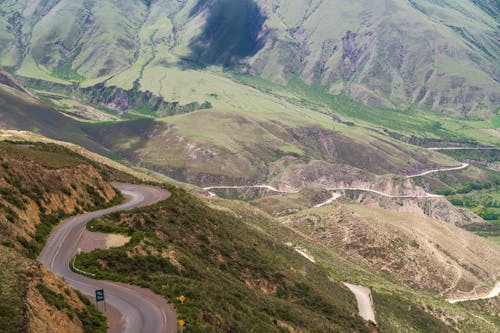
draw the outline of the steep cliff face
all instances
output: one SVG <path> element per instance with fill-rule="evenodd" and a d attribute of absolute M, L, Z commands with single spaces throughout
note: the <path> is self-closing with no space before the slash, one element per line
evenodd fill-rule
<path fill-rule="evenodd" d="M 17 80 L 25 85 L 56 93 L 61 93 L 67 96 L 90 104 L 103 106 L 111 110 L 118 111 L 119 115 L 132 110 L 144 113 L 149 113 L 161 117 L 187 113 L 211 108 L 211 104 L 207 102 L 200 103 L 196 102 L 188 103 L 184 105 L 177 102 L 170 102 L 148 90 L 142 91 L 140 85 L 136 82 L 130 90 L 115 86 L 109 86 L 101 83 L 87 87 L 80 87 L 80 83 L 62 84 L 43 80 L 24 77 L 18 77 Z M 2 77 L 7 78 L 9 76 L 0 74 L 0 82 L 12 86 L 14 85 L 27 92 L 23 87 L 13 80 L 3 82 Z"/>
<path fill-rule="evenodd" d="M 130 110 L 148 111 L 162 117 L 192 112 L 198 110 L 210 108 L 210 104 L 207 102 L 201 104 L 197 102 L 182 105 L 177 102 L 168 102 L 161 97 L 155 95 L 150 91 L 141 91 L 139 85 L 134 85 L 133 89 L 127 90 L 113 86 L 106 86 L 102 83 L 94 86 L 86 88 L 81 88 L 77 91 L 92 104 L 103 105 L 113 110 L 124 112 Z"/>

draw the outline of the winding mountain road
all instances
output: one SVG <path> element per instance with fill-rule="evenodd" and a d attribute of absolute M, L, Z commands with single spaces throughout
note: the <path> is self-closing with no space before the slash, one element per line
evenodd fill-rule
<path fill-rule="evenodd" d="M 341 197 L 341 195 L 337 193 L 333 192 L 331 194 L 331 198 L 328 199 L 323 202 L 320 203 L 315 205 L 314 208 L 318 208 L 329 204 L 331 203 L 340 197 Z"/>
<path fill-rule="evenodd" d="M 380 195 L 385 197 L 392 198 L 440 198 L 444 196 L 430 193 L 426 193 L 423 195 L 393 195 L 379 191 L 371 189 L 362 188 L 350 187 L 345 187 L 343 188 L 330 188 L 326 190 L 333 191 L 344 191 L 348 190 L 353 191 L 359 191 L 368 192 Z"/>
<path fill-rule="evenodd" d="M 453 304 L 455 303 L 469 301 L 479 300 L 488 299 L 492 298 L 497 297 L 500 295 L 500 282 L 497 282 L 490 292 L 478 295 L 456 298 L 452 298 L 447 300 L 448 302 Z"/>
<path fill-rule="evenodd" d="M 437 151 L 442 150 L 498 150 L 498 148 L 496 147 L 430 147 L 426 149 Z"/>
<path fill-rule="evenodd" d="M 142 333 L 175 333 L 177 328 L 176 314 L 172 306 L 162 297 L 147 289 L 122 283 L 102 280 L 95 280 L 71 271 L 68 264 L 78 252 L 79 244 L 88 222 L 92 219 L 114 212 L 127 210 L 138 207 L 145 206 L 164 200 L 171 195 L 168 191 L 153 186 L 116 183 L 112 185 L 119 190 L 127 199 L 125 203 L 109 208 L 68 218 L 54 230 L 39 257 L 39 261 L 57 275 L 62 278 L 73 288 L 77 289 L 90 298 L 94 297 L 96 289 L 104 289 L 106 298 L 108 322 L 110 327 L 110 332 Z"/>
<path fill-rule="evenodd" d="M 435 169 L 430 170 L 416 174 L 407 176 L 407 178 L 414 178 L 423 176 L 434 173 L 450 171 L 466 169 L 469 165 L 468 163 L 462 163 L 462 165 L 461 166 Z"/>
<path fill-rule="evenodd" d="M 295 194 L 299 192 L 297 191 L 283 191 L 276 188 L 272 186 L 264 184 L 260 184 L 262 185 L 257 185 L 235 186 L 216 186 L 204 187 L 203 190 L 204 190 L 211 196 L 218 196 L 210 190 L 217 189 L 249 189 L 251 188 L 266 189 L 274 192 L 286 194 Z"/>
<path fill-rule="evenodd" d="M 337 191 L 348 190 L 352 190 L 369 192 L 381 195 L 386 197 L 393 198 L 427 198 L 431 197 L 436 198 L 443 197 L 442 195 L 438 195 L 429 193 L 425 193 L 424 195 L 393 195 L 379 191 L 371 189 L 354 187 L 341 187 L 337 188 L 328 188 L 326 189 L 333 192 Z M 262 184 L 260 185 L 232 186 L 212 186 L 203 188 L 211 197 L 216 196 L 216 194 L 210 190 L 217 189 L 239 189 L 260 188 L 267 189 L 274 192 L 285 194 L 293 194 L 300 193 L 297 191 L 286 191 L 280 190 L 270 185 Z M 462 165 L 455 167 L 451 167 L 436 169 L 429 170 L 416 174 L 407 176 L 407 178 L 414 178 L 434 173 L 450 171 L 461 170 L 466 168 L 470 165 L 467 163 L 462 163 Z M 339 196 L 333 194 L 331 198 L 324 202 L 313 207 L 320 207 L 330 203 L 337 199 Z"/>

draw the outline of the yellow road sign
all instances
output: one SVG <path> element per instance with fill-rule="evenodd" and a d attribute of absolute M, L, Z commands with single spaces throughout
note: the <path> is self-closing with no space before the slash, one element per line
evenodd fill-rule
<path fill-rule="evenodd" d="M 180 295 L 182 296 L 177 297 L 177 301 L 178 299 L 182 304 L 186 299 L 186 297 L 184 295 Z"/>
<path fill-rule="evenodd" d="M 185 321 L 181 319 L 181 320 L 178 321 L 179 326 L 183 327 L 184 325 L 185 327 Z"/>

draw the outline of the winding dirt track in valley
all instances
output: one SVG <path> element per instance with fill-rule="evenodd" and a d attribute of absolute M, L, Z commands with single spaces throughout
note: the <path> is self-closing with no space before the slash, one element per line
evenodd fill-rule
<path fill-rule="evenodd" d="M 493 289 L 490 292 L 479 295 L 470 296 L 457 298 L 452 298 L 447 300 L 448 302 L 453 304 L 455 303 L 469 301 L 481 300 L 488 299 L 496 297 L 500 295 L 500 282 L 497 282 Z"/>
<path fill-rule="evenodd" d="M 326 189 L 333 192 L 338 191 L 348 190 L 365 191 L 381 195 L 385 197 L 394 198 L 439 198 L 444 196 L 428 193 L 421 195 L 394 195 L 371 189 L 355 187 L 340 187 L 338 188 L 328 188 Z M 300 191 L 288 191 L 280 190 L 270 185 L 264 184 L 258 185 L 234 186 L 211 186 L 202 188 L 212 197 L 218 196 L 210 190 L 219 189 L 245 189 L 256 188 L 267 189 L 274 192 L 285 194 L 296 194 Z M 407 176 L 407 178 L 415 178 L 434 173 L 450 171 L 461 170 L 466 168 L 470 165 L 467 163 L 463 163 L 459 166 L 428 170 L 417 174 Z M 333 197 L 324 202 L 314 206 L 315 207 L 320 207 L 330 203 L 337 199 L 339 196 L 332 194 Z"/>
<path fill-rule="evenodd" d="M 436 169 L 430 170 L 413 175 L 410 175 L 406 177 L 408 178 L 414 178 L 423 176 L 434 173 L 450 171 L 466 169 L 469 165 L 468 163 L 462 163 L 462 165 L 457 167 L 452 167 Z"/>
<path fill-rule="evenodd" d="M 329 204 L 331 203 L 340 197 L 341 195 L 337 193 L 333 192 L 332 191 L 332 195 L 331 198 L 330 198 L 325 201 L 318 204 L 314 206 L 314 208 L 318 208 Z"/>
<path fill-rule="evenodd" d="M 363 191 L 377 194 L 385 197 L 394 198 L 440 198 L 444 196 L 440 195 L 428 193 L 424 195 L 393 195 L 385 193 L 380 191 L 370 189 L 360 188 L 348 187 L 345 187 L 341 188 L 331 188 L 326 190 L 333 191 L 343 191 L 347 190 L 356 191 Z"/>
<path fill-rule="evenodd" d="M 362 286 L 344 283 L 353 293 L 357 301 L 360 315 L 365 319 L 376 323 L 374 307 L 370 289 Z M 371 189 L 352 187 L 341 187 L 337 188 L 327 188 L 327 190 L 332 192 L 332 197 L 313 207 L 318 208 L 327 205 L 338 199 L 341 195 L 334 192 L 343 191 L 363 191 L 373 193 L 390 198 L 443 198 L 442 195 L 427 193 L 423 195 L 394 195 Z M 263 184 L 259 185 L 239 186 L 215 186 L 205 187 L 204 189 L 211 197 L 218 196 L 210 190 L 218 189 L 238 189 L 261 188 L 267 189 L 274 192 L 285 194 L 295 194 L 299 191 L 282 191 L 270 185 Z M 441 172 L 460 170 L 467 168 L 470 165 L 467 163 L 463 163 L 459 166 L 434 169 L 426 171 L 416 174 L 407 176 L 407 178 L 413 178 Z M 463 301 L 474 300 L 496 297 L 500 294 L 500 283 L 498 283 L 492 291 L 486 295 L 465 298 L 453 300 L 447 300 L 451 303 L 454 303 Z M 427 148 L 430 150 L 456 150 L 465 148 L 452 147 L 436 148 Z M 304 252 L 299 249 L 294 249 L 299 253 L 314 263 L 314 259 Z M 465 149 L 482 150 L 491 149 L 493 148 L 467 148 Z M 298 232 L 295 229 L 288 227 L 295 232 Z"/>
<path fill-rule="evenodd" d="M 370 189 L 353 187 L 340 187 L 338 188 L 327 188 L 326 190 L 334 192 L 337 191 L 351 190 L 360 191 L 364 191 L 373 193 L 392 198 L 418 198 L 439 197 L 443 197 L 440 195 L 428 193 L 424 195 L 393 195 L 389 194 L 379 191 Z M 204 189 L 211 196 L 215 196 L 217 195 L 209 190 L 216 189 L 240 189 L 259 188 L 263 188 L 270 189 L 275 192 L 285 194 L 295 194 L 300 192 L 294 191 L 282 191 L 268 185 L 250 185 L 246 186 L 219 186 L 205 187 Z M 333 197 L 328 199 L 328 200 L 315 206 L 316 207 L 320 207 L 324 205 L 332 202 L 340 196 L 331 195 Z"/>
<path fill-rule="evenodd" d="M 280 190 L 270 185 L 262 184 L 260 185 L 236 186 L 213 186 L 202 188 L 206 191 L 212 196 L 216 196 L 216 194 L 212 192 L 211 191 L 211 190 L 218 189 L 246 189 L 255 188 L 266 189 L 274 192 L 288 194 L 295 194 L 299 192 L 297 191 L 286 191 Z"/>
<path fill-rule="evenodd" d="M 109 208 L 69 218 L 55 228 L 39 257 L 39 261 L 57 275 L 62 278 L 72 287 L 93 299 L 96 289 L 104 289 L 106 298 L 108 323 L 110 327 L 110 332 L 141 333 L 173 333 L 177 331 L 176 313 L 172 306 L 162 297 L 147 289 L 122 283 L 103 280 L 96 280 L 76 273 L 70 270 L 69 264 L 78 252 L 83 236 L 86 231 L 86 225 L 91 219 L 111 213 L 149 205 L 167 199 L 171 194 L 167 191 L 153 186 L 116 183 L 112 185 L 123 193 L 127 199 L 125 203 Z M 97 248 L 99 244 L 90 245 L 86 244 L 85 251 Z"/>
<path fill-rule="evenodd" d="M 426 149 L 437 151 L 442 150 L 498 150 L 498 148 L 494 147 L 431 147 L 429 148 Z"/>

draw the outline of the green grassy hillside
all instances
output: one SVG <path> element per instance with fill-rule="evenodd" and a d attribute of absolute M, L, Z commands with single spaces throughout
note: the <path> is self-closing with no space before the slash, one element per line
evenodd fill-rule
<path fill-rule="evenodd" d="M 396 281 L 393 269 L 379 273 L 364 262 L 347 255 L 331 238 L 342 240 L 341 234 L 326 225 L 317 225 L 317 231 L 326 237 L 319 238 L 300 226 L 276 221 L 257 209 L 237 201 L 205 199 L 205 204 L 181 190 L 171 188 L 172 198 L 152 207 L 111 215 L 91 222 L 89 230 L 126 234 L 132 237 L 131 243 L 119 248 L 96 251 L 78 256 L 76 265 L 97 274 L 98 277 L 133 283 L 150 288 L 174 301 L 180 317 L 187 321 L 188 328 L 194 332 L 248 331 L 291 332 L 309 331 L 327 332 L 364 331 L 367 327 L 362 325 L 353 317 L 346 317 L 342 309 L 354 309 L 351 297 L 337 281 L 348 281 L 372 288 L 379 330 L 386 332 L 495 332 L 498 321 L 495 317 L 495 300 L 485 302 L 487 306 L 481 308 L 450 304 L 434 292 L 416 291 Z M 351 208 L 357 212 L 365 211 L 368 217 L 374 212 L 383 217 L 371 227 L 386 230 L 384 224 L 398 223 L 399 216 L 379 214 L 383 211 L 357 206 L 348 206 L 348 213 L 342 225 L 350 223 Z M 475 237 L 455 228 L 451 230 L 428 219 L 421 231 L 406 234 L 420 243 L 427 229 L 440 230 L 444 228 L 455 235 Z M 312 222 L 316 213 L 329 223 L 335 219 L 335 210 L 325 207 L 320 209 L 307 211 Z M 295 252 L 294 246 L 305 247 L 317 263 L 312 263 Z M 438 242 L 447 246 L 455 246 L 449 237 Z M 174 299 L 182 294 L 188 297 L 182 305 Z M 410 250 L 408 260 L 419 260 Z M 428 251 L 431 260 L 440 259 Z M 406 220 L 417 216 L 404 218 L 403 225 L 407 225 Z M 353 220 L 353 229 L 359 223 Z M 364 248 L 360 239 L 359 249 Z"/>
<path fill-rule="evenodd" d="M 375 328 L 355 315 L 356 305 L 353 295 L 338 281 L 329 279 L 328 274 L 303 258 L 290 249 L 244 223 L 229 213 L 211 209 L 183 190 L 168 188 L 173 193 L 171 198 L 154 206 L 135 210 L 129 213 L 119 213 L 91 222 L 87 228 L 91 230 L 126 233 L 132 236 L 132 241 L 124 247 L 78 255 L 76 265 L 101 277 L 132 283 L 150 288 L 173 301 L 182 294 L 188 298 L 183 304 L 176 304 L 177 316 L 187 321 L 187 330 L 194 332 L 278 332 L 302 331 L 315 332 L 376 332 Z"/>
<path fill-rule="evenodd" d="M 431 0 L 394 1 L 387 3 L 381 0 L 354 3 L 344 0 L 245 1 L 209 0 L 174 2 L 168 0 L 148 1 L 129 0 L 118 2 L 109 0 L 93 3 L 81 0 L 71 1 L 30 2 L 7 0 L 0 5 L 0 65 L 10 68 L 19 75 L 62 83 L 81 82 L 86 86 L 107 80 L 108 84 L 130 89 L 137 80 L 144 87 L 160 84 L 159 96 L 174 95 L 174 102 L 190 96 L 190 87 L 171 90 L 177 76 L 186 77 L 185 70 L 209 67 L 231 67 L 246 73 L 252 73 L 276 82 L 285 83 L 296 75 L 309 84 L 320 84 L 333 94 L 345 93 L 370 105 L 381 105 L 403 108 L 412 105 L 461 116 L 485 118 L 497 112 L 499 80 L 498 55 L 500 50 L 496 36 L 500 9 L 488 0 L 455 2 Z"/>
<path fill-rule="evenodd" d="M 212 108 L 164 117 L 153 114 L 122 113 L 121 120 L 96 121 L 78 120 L 61 115 L 57 110 L 74 115 L 70 110 L 77 107 L 60 106 L 60 100 L 87 107 L 92 114 L 96 108 L 79 93 L 72 95 L 69 88 L 37 81 L 36 91 L 42 101 L 53 104 L 53 108 L 44 106 L 23 91 L 5 86 L 0 86 L 4 127 L 36 131 L 54 138 L 71 141 L 91 149 L 167 175 L 178 180 L 201 185 L 236 184 L 266 182 L 284 183 L 294 174 L 302 172 L 305 178 L 297 179 L 293 187 L 299 189 L 309 184 L 329 186 L 336 179 L 350 183 L 354 180 L 368 181 L 376 175 L 394 174 L 405 175 L 436 167 L 458 165 L 458 162 L 441 154 L 413 145 L 428 140 L 443 140 L 447 142 L 462 141 L 472 144 L 493 144 L 497 139 L 486 131 L 494 129 L 496 120 L 475 121 L 459 120 L 433 113 L 415 110 L 401 111 L 385 108 L 367 107 L 346 97 L 333 97 L 320 87 L 308 87 L 296 79 L 284 87 L 255 77 L 245 77 L 225 72 L 192 72 L 208 78 L 192 85 L 194 94 L 209 102 Z M 99 114 L 107 114 L 110 109 L 102 108 Z M 322 176 L 328 176 L 326 181 L 320 184 Z M 179 87 L 186 87 L 191 84 L 187 81 Z M 42 94 L 40 89 L 51 90 Z"/>
<path fill-rule="evenodd" d="M 109 154 L 109 152 L 90 138 L 82 131 L 80 123 L 41 103 L 30 96 L 11 87 L 0 84 L 0 124 L 3 129 L 11 129 L 26 130 L 41 134 L 58 140 L 69 141 L 79 144 L 99 153 Z"/>

